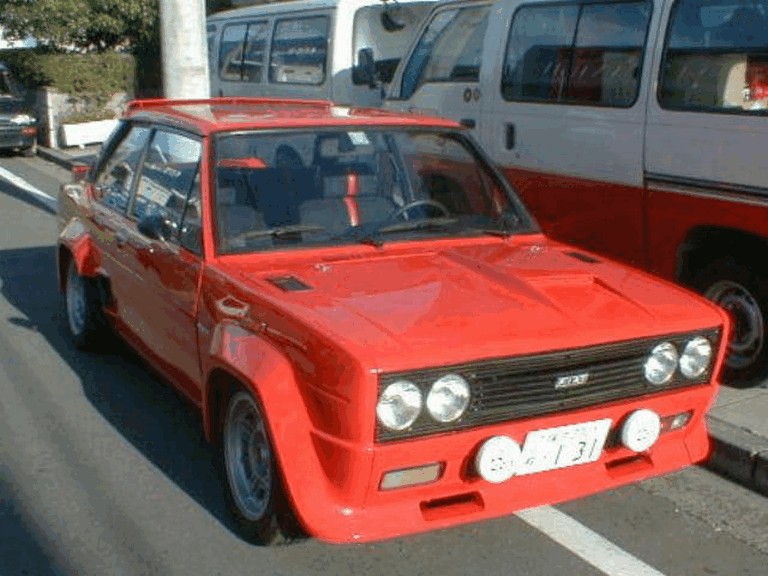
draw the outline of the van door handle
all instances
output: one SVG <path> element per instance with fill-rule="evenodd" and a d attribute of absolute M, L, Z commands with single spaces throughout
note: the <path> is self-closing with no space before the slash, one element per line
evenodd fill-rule
<path fill-rule="evenodd" d="M 505 147 L 508 151 L 515 147 L 515 128 L 514 124 L 506 124 L 505 141 Z"/>
<path fill-rule="evenodd" d="M 476 126 L 476 122 L 474 119 L 468 118 L 464 118 L 459 121 L 460 125 L 470 128 L 475 128 Z"/>
<path fill-rule="evenodd" d="M 117 231 L 114 238 L 117 247 L 120 248 L 124 247 L 127 241 L 127 236 L 125 232 L 119 231 Z"/>

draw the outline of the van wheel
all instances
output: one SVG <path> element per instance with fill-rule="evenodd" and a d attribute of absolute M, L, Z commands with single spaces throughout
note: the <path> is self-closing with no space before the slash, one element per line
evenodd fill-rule
<path fill-rule="evenodd" d="M 301 535 L 287 499 L 260 400 L 238 386 L 229 395 L 222 421 L 220 461 L 226 488 L 225 493 L 227 505 L 233 517 L 240 535 L 246 541 L 264 546 L 290 543 Z"/>
<path fill-rule="evenodd" d="M 69 334 L 71 339 L 78 349 L 93 349 L 105 336 L 106 328 L 101 309 L 101 303 L 98 288 L 94 279 L 79 275 L 74 259 L 70 259 L 67 273 L 64 298 L 65 315 Z"/>
<path fill-rule="evenodd" d="M 764 376 L 768 367 L 768 342 L 766 342 L 766 328 L 768 324 L 768 276 L 763 273 L 762 267 L 751 266 L 732 257 L 724 257 L 708 263 L 696 273 L 691 283 L 692 287 L 723 308 L 730 314 L 733 324 L 726 360 L 725 378 L 731 384 L 749 384 L 754 379 Z"/>

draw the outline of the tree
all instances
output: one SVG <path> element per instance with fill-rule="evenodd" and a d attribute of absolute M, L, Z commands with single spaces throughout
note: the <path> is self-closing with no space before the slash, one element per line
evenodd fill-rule
<path fill-rule="evenodd" d="M 132 51 L 145 51 L 150 47 L 159 47 L 159 0 L 0 0 L 0 26 L 4 27 L 6 39 L 23 38 L 30 36 L 36 38 L 41 45 L 55 51 L 77 50 L 82 51 L 104 51 L 120 49 Z M 209 13 L 231 6 L 231 0 L 205 0 Z"/>

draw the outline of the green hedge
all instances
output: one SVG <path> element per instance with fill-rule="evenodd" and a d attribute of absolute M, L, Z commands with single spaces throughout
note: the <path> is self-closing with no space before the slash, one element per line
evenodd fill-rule
<path fill-rule="evenodd" d="M 67 93 L 76 97 L 104 95 L 108 98 L 114 93 L 126 91 L 133 94 L 136 74 L 135 60 L 131 55 L 114 53 L 58 54 L 43 53 L 28 49 L 24 50 L 8 50 L 0 52 L 0 59 L 6 63 L 18 80 L 26 87 L 32 89 L 43 86 L 52 87 L 63 93 Z"/>
<path fill-rule="evenodd" d="M 0 51 L 0 59 L 7 65 L 18 82 L 26 88 L 30 96 L 38 87 L 50 87 L 80 103 L 75 111 L 68 113 L 61 121 L 75 122 L 108 118 L 114 117 L 114 113 L 106 108 L 108 102 L 117 93 L 135 94 L 137 90 L 136 67 L 135 59 L 132 55 L 115 53 L 63 54 L 49 53 L 26 49 Z"/>

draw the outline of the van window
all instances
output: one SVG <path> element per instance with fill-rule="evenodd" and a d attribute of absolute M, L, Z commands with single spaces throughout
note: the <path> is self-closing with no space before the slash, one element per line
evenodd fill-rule
<path fill-rule="evenodd" d="M 356 65 L 358 52 L 363 48 L 373 48 L 378 78 L 385 83 L 391 82 L 395 70 L 402 54 L 404 54 L 418 29 L 419 24 L 431 6 L 430 2 L 419 3 L 397 4 L 389 8 L 387 13 L 392 18 L 388 20 L 385 14 L 385 6 L 381 5 L 367 6 L 358 9 L 355 14 L 353 26 L 353 58 Z M 353 79 L 357 85 L 363 81 Z"/>
<path fill-rule="evenodd" d="M 220 42 L 219 75 L 222 80 L 235 81 L 261 82 L 268 29 L 267 21 L 261 21 L 245 24 L 230 25 L 224 28 Z"/>
<path fill-rule="evenodd" d="M 680 0 L 674 6 L 666 39 L 659 86 L 659 102 L 663 108 L 695 111 L 765 114 L 768 109 L 768 0 Z"/>
<path fill-rule="evenodd" d="M 507 43 L 501 86 L 502 94 L 505 100 L 618 107 L 630 107 L 638 96 L 643 54 L 651 12 L 651 4 L 645 0 L 618 3 L 565 4 L 552 6 L 523 6 L 514 15 Z"/>
<path fill-rule="evenodd" d="M 278 83 L 319 85 L 325 82 L 329 25 L 327 16 L 314 17 L 279 20 L 275 27 L 270 58 L 269 78 L 270 82 Z"/>
<path fill-rule="evenodd" d="M 428 82 L 478 82 L 483 44 L 488 21 L 489 5 L 440 11 L 436 14 L 423 33 L 403 73 L 401 98 L 409 98 L 421 84 Z"/>
<path fill-rule="evenodd" d="M 241 81 L 243 47 L 246 30 L 246 24 L 238 24 L 234 25 L 226 26 L 223 30 L 220 43 L 219 58 L 219 75 L 222 80 Z"/>
<path fill-rule="evenodd" d="M 255 23 L 249 23 L 247 31 L 243 56 L 243 64 L 242 73 L 244 81 L 253 82 L 262 82 L 265 63 L 265 57 L 267 44 L 268 26 L 267 21 L 263 21 Z"/>

